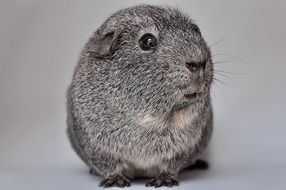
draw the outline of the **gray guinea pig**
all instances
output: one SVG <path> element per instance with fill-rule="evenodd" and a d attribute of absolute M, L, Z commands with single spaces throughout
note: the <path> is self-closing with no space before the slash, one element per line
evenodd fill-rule
<path fill-rule="evenodd" d="M 68 128 L 67 132 L 73 148 L 90 169 L 103 177 L 100 185 L 105 187 L 114 186 L 124 187 L 130 185 L 130 180 L 135 177 L 146 177 L 151 178 L 145 186 L 169 186 L 178 185 L 178 172 L 194 164 L 204 165 L 208 163 L 201 161 L 195 162 L 208 143 L 212 132 L 212 110 L 210 96 L 210 91 L 213 75 L 213 67 L 210 49 L 203 38 L 198 27 L 188 15 L 174 8 L 145 5 L 141 5 L 120 10 L 108 18 L 89 39 L 82 52 L 67 93 Z"/>

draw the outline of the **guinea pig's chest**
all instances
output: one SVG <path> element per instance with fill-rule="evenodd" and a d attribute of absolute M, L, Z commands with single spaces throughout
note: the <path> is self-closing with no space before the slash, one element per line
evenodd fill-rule
<path fill-rule="evenodd" d="M 132 155 L 132 163 L 140 168 L 146 168 L 150 167 L 155 166 L 161 163 L 163 159 L 170 159 L 176 155 L 183 153 L 190 153 L 195 147 L 200 140 L 202 135 L 202 126 L 199 126 L 197 121 L 198 117 L 198 113 L 187 110 L 183 110 L 173 113 L 169 118 L 163 117 L 153 117 L 147 116 L 142 119 L 140 125 L 147 130 L 155 130 L 162 131 L 162 133 L 150 133 L 144 137 L 144 143 L 140 144 L 140 152 L 135 151 Z M 161 130 L 165 128 L 167 130 Z"/>
<path fill-rule="evenodd" d="M 185 109 L 183 110 L 179 110 L 170 114 L 162 116 L 155 116 L 157 117 L 146 115 L 144 116 L 139 119 L 139 125 L 147 129 L 154 128 L 163 129 L 167 127 L 169 127 L 174 130 L 188 129 L 188 128 L 192 127 L 193 122 L 197 119 L 199 113 L 190 109 Z"/>

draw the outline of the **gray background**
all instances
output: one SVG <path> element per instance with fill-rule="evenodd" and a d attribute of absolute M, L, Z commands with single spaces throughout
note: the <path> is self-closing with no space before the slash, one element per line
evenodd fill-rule
<path fill-rule="evenodd" d="M 237 1 L 222 0 L 134 1 L 71 1 L 10 0 L 0 2 L 0 97 L 0 189 L 97 189 L 101 177 L 88 176 L 87 169 L 71 149 L 65 133 L 65 92 L 82 47 L 93 31 L 115 10 L 140 3 L 147 3 L 177 6 L 190 13 L 193 19 L 198 23 L 206 40 L 212 46 L 215 62 L 221 62 L 215 65 L 215 69 L 230 72 L 225 75 L 215 74 L 223 84 L 217 81 L 213 88 L 213 99 L 215 118 L 215 130 L 207 156 L 212 168 L 207 171 L 184 172 L 180 177 L 181 185 L 177 189 L 244 189 L 286 189 L 286 125 L 286 87 L 286 65 L 285 61 L 286 47 L 286 1 L 241 0 Z M 129 189 L 144 188 L 144 181 L 137 180 Z"/>

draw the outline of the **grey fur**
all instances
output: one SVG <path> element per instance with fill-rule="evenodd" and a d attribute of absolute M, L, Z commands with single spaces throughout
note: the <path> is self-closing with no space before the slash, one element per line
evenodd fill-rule
<path fill-rule="evenodd" d="M 74 73 L 72 82 L 67 92 L 68 130 L 69 138 L 74 149 L 83 161 L 92 169 L 105 178 L 115 175 L 119 175 L 131 178 L 139 176 L 155 177 L 163 173 L 168 173 L 176 177 L 179 171 L 193 163 L 205 148 L 210 138 L 212 130 L 212 110 L 210 98 L 210 87 L 212 82 L 213 70 L 210 50 L 200 33 L 199 29 L 188 15 L 176 9 L 149 5 L 141 5 L 121 10 L 115 13 L 105 21 L 89 40 L 82 52 Z M 142 51 L 138 44 L 139 38 L 146 33 L 151 33 L 158 38 L 158 47 L 151 51 Z M 192 72 L 186 68 L 186 62 L 194 62 L 198 63 L 206 61 L 206 68 L 197 72 Z M 184 94 L 190 94 L 200 92 L 201 96 L 191 100 L 185 98 Z"/>

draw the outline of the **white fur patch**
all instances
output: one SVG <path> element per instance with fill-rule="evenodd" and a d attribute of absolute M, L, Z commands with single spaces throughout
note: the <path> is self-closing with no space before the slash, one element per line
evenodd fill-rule
<path fill-rule="evenodd" d="M 126 160 L 128 160 L 128 168 L 127 170 L 130 175 L 134 176 L 143 176 L 152 177 L 158 174 L 158 169 L 161 170 L 167 169 L 165 165 L 162 165 L 162 159 L 171 159 L 177 152 L 188 151 L 190 147 L 194 147 L 197 144 L 201 137 L 202 131 L 200 128 L 194 128 L 193 135 L 192 133 L 193 138 L 189 138 L 189 136 L 185 135 L 179 135 L 181 129 L 188 127 L 192 127 L 192 123 L 196 118 L 198 113 L 194 113 L 189 109 L 185 109 L 183 110 L 179 110 L 175 112 L 167 118 L 167 116 L 163 116 L 153 117 L 150 115 L 141 116 L 138 122 L 142 127 L 151 128 L 159 128 L 166 127 L 166 125 L 176 128 L 179 128 L 179 130 L 175 129 L 173 131 L 175 135 L 178 135 L 184 139 L 177 139 L 178 141 L 177 146 L 170 149 L 170 151 L 165 151 L 160 154 L 151 155 L 141 154 L 139 151 L 131 156 L 132 155 L 126 157 Z M 164 143 L 161 144 L 164 146 Z"/>

